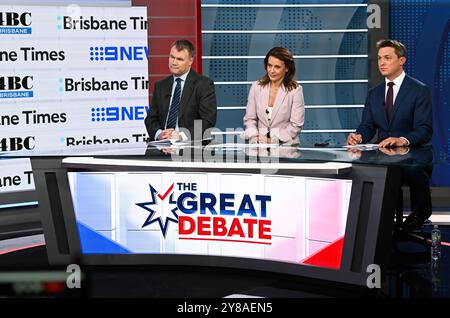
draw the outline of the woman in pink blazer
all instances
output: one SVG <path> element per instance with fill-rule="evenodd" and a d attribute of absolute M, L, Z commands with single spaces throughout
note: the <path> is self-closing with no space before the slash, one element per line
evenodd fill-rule
<path fill-rule="evenodd" d="M 252 84 L 249 94 L 245 117 L 244 118 L 245 138 L 250 140 L 251 143 L 268 143 L 299 144 L 299 135 L 304 123 L 304 106 L 303 89 L 294 79 L 296 70 L 293 56 L 288 49 L 280 47 L 274 47 L 267 54 L 264 60 L 264 64 L 266 73 L 262 78 Z"/>

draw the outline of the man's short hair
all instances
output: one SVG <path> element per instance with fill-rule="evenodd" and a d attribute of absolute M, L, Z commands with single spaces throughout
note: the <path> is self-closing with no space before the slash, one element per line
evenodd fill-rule
<path fill-rule="evenodd" d="M 396 40 L 387 39 L 383 39 L 383 40 L 378 41 L 376 45 L 378 50 L 385 47 L 391 47 L 395 49 L 395 52 L 398 57 L 406 57 L 406 49 L 405 45 L 400 42 Z"/>
<path fill-rule="evenodd" d="M 193 58 L 195 53 L 195 50 L 193 45 L 190 41 L 186 40 L 178 40 L 174 42 L 173 42 L 171 46 L 171 48 L 174 47 L 178 50 L 177 51 L 187 50 L 189 54 L 190 57 Z"/>

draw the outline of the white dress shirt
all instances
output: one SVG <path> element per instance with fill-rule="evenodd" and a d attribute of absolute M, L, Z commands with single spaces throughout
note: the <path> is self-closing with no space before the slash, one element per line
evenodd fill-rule
<path fill-rule="evenodd" d="M 385 89 L 385 101 L 386 99 L 388 88 L 389 88 L 387 84 L 390 82 L 394 82 L 393 89 L 393 105 L 395 108 L 395 102 L 402 83 L 406 75 L 404 71 L 399 75 L 399 76 L 392 81 L 386 78 L 385 79 L 385 84 L 386 82 Z M 399 138 L 403 139 L 408 143 L 405 145 L 409 145 L 410 144 L 409 140 L 404 137 L 401 137 Z"/>
<path fill-rule="evenodd" d="M 390 82 L 394 82 L 393 89 L 393 106 L 395 103 L 395 101 L 399 91 L 402 83 L 406 75 L 404 71 L 399 75 L 399 76 L 392 81 L 388 80 L 390 79 L 385 78 L 385 84 L 386 82 L 385 89 L 385 101 L 386 99 L 388 89 L 388 85 L 386 85 Z"/>
<path fill-rule="evenodd" d="M 181 79 L 181 84 L 180 101 L 181 103 L 181 98 L 185 83 L 190 70 L 189 71 L 179 77 L 173 76 L 173 83 L 170 100 L 169 103 L 169 108 L 167 116 L 165 121 L 164 128 L 165 130 L 167 123 L 168 117 L 170 113 L 170 108 L 172 104 L 172 100 L 174 95 L 175 89 L 177 84 L 176 79 L 179 78 Z M 155 134 L 155 140 L 159 140 L 158 139 L 159 134 L 163 131 L 160 128 Z M 188 139 L 186 135 L 182 132 L 180 134 L 181 136 L 183 141 Z M 178 117 L 177 120 L 175 130 L 179 131 L 178 121 Z"/>

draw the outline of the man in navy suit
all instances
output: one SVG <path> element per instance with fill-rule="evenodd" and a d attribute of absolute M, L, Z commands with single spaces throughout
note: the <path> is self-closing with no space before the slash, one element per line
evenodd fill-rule
<path fill-rule="evenodd" d="M 203 136 L 206 130 L 215 126 L 217 113 L 216 99 L 213 81 L 207 77 L 199 74 L 191 69 L 194 57 L 194 46 L 187 40 L 178 40 L 172 44 L 169 56 L 169 68 L 171 75 L 155 83 L 151 104 L 145 122 L 150 140 L 155 140 L 174 139 L 178 140 L 201 139 L 209 136 Z M 194 121 L 198 119 L 202 129 L 196 133 L 201 135 L 194 136 Z M 189 136 L 184 133 L 183 128 Z"/>
<path fill-rule="evenodd" d="M 430 145 L 433 131 L 432 124 L 432 100 L 428 87 L 419 81 L 405 74 L 403 67 L 406 61 L 406 47 L 401 43 L 394 40 L 382 40 L 377 43 L 378 53 L 378 65 L 380 73 L 385 77 L 385 82 L 370 90 L 367 97 L 361 123 L 355 133 L 350 133 L 347 139 L 349 145 L 370 142 L 377 133 L 377 141 L 381 148 L 390 147 L 419 146 Z M 419 228 L 431 214 L 432 210 L 429 180 L 431 173 L 430 169 L 420 169 L 403 168 L 402 173 L 402 182 L 410 187 L 412 213 L 408 216 L 403 224 L 404 229 L 411 230 Z"/>

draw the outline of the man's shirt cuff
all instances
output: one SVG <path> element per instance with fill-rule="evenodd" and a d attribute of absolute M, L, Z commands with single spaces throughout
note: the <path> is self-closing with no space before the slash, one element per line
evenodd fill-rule
<path fill-rule="evenodd" d="M 187 141 L 188 139 L 188 138 L 184 132 L 180 132 L 180 136 L 182 141 Z"/>
<path fill-rule="evenodd" d="M 404 137 L 400 137 L 400 139 L 402 139 L 406 141 L 406 145 L 404 146 L 409 146 L 410 144 L 410 143 L 408 139 Z"/>
<path fill-rule="evenodd" d="M 155 134 L 154 139 L 155 141 L 158 140 L 158 136 L 162 133 L 162 131 L 160 128 Z"/>

